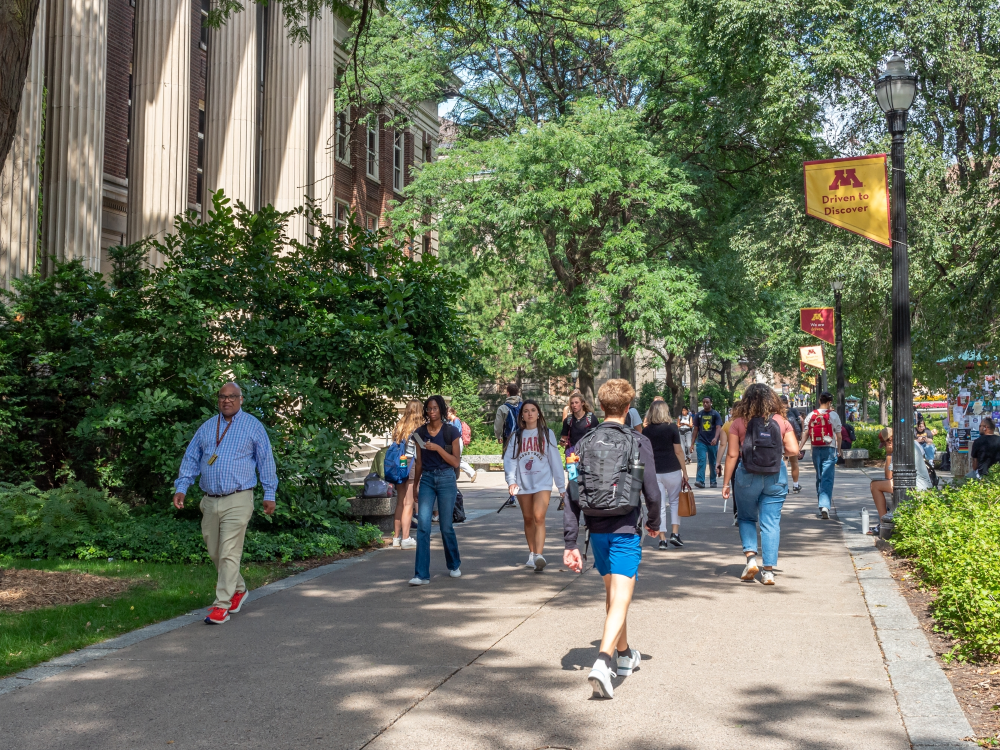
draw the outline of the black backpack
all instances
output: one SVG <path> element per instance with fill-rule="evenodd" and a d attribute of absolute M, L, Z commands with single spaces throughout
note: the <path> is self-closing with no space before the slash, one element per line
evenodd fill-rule
<path fill-rule="evenodd" d="M 746 429 L 746 434 L 741 447 L 741 458 L 744 469 L 748 472 L 756 474 L 777 474 L 780 470 L 784 451 L 780 427 L 777 421 L 771 416 L 766 423 L 762 417 L 754 417 L 749 422 Z"/>
<path fill-rule="evenodd" d="M 639 460 L 639 444 L 635 431 L 614 422 L 606 421 L 586 434 L 575 447 L 580 458 L 578 466 L 581 510 L 585 516 L 614 516 L 627 515 L 639 505 L 639 493 L 632 488 L 635 481 L 629 465 Z"/>
<path fill-rule="evenodd" d="M 797 440 L 801 440 L 802 432 L 803 428 L 800 416 L 795 408 L 789 408 L 787 412 L 787 418 L 792 427 Z"/>

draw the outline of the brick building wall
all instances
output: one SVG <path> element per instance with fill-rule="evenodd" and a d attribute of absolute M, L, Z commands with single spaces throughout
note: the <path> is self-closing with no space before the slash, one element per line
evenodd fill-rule
<path fill-rule="evenodd" d="M 133 31 L 134 9 L 131 0 L 108 0 L 108 27 L 104 150 L 104 173 L 122 180 L 127 179 L 129 120 L 130 81 L 133 47 Z"/>

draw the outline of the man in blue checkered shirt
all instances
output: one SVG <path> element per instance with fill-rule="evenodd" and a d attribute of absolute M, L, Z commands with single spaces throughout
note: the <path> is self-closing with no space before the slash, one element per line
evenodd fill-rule
<path fill-rule="evenodd" d="M 202 515 L 202 530 L 209 554 L 218 571 L 215 602 L 204 622 L 211 624 L 228 622 L 230 614 L 240 611 L 247 593 L 246 585 L 239 571 L 246 529 L 254 510 L 253 495 L 258 473 L 264 490 L 263 510 L 268 516 L 274 513 L 277 479 L 271 446 L 265 429 L 259 420 L 241 410 L 243 398 L 239 386 L 229 381 L 220 390 L 218 396 L 219 413 L 200 427 L 186 450 L 175 485 L 174 506 L 183 510 L 186 491 L 199 475 L 204 496 L 200 504 Z"/>

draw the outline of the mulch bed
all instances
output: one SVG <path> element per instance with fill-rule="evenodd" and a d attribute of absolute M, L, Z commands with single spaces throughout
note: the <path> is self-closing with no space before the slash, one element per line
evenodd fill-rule
<path fill-rule="evenodd" d="M 104 577 L 79 573 L 43 571 L 37 570 L 6 568 L 0 570 L 0 611 L 23 612 L 49 606 L 79 603 L 124 592 L 134 585 L 134 581 L 122 578 Z"/>
<path fill-rule="evenodd" d="M 897 556 L 883 543 L 879 547 L 900 590 L 920 624 L 941 667 L 951 683 L 956 696 L 974 730 L 978 742 L 985 747 L 1000 747 L 1000 661 L 976 663 L 946 662 L 942 657 L 953 648 L 953 639 L 945 634 L 934 632 L 934 622 L 930 612 L 930 606 L 935 597 L 935 592 L 928 588 L 921 589 L 919 577 L 914 566 L 908 559 Z"/>

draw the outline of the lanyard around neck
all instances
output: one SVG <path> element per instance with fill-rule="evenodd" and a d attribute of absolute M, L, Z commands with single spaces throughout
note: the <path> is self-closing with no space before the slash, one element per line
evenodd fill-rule
<path fill-rule="evenodd" d="M 227 425 L 220 437 L 219 430 L 221 423 L 222 416 L 221 412 L 218 416 L 216 428 L 216 447 L 217 449 L 235 420 L 235 413 L 232 419 L 227 422 Z"/>

